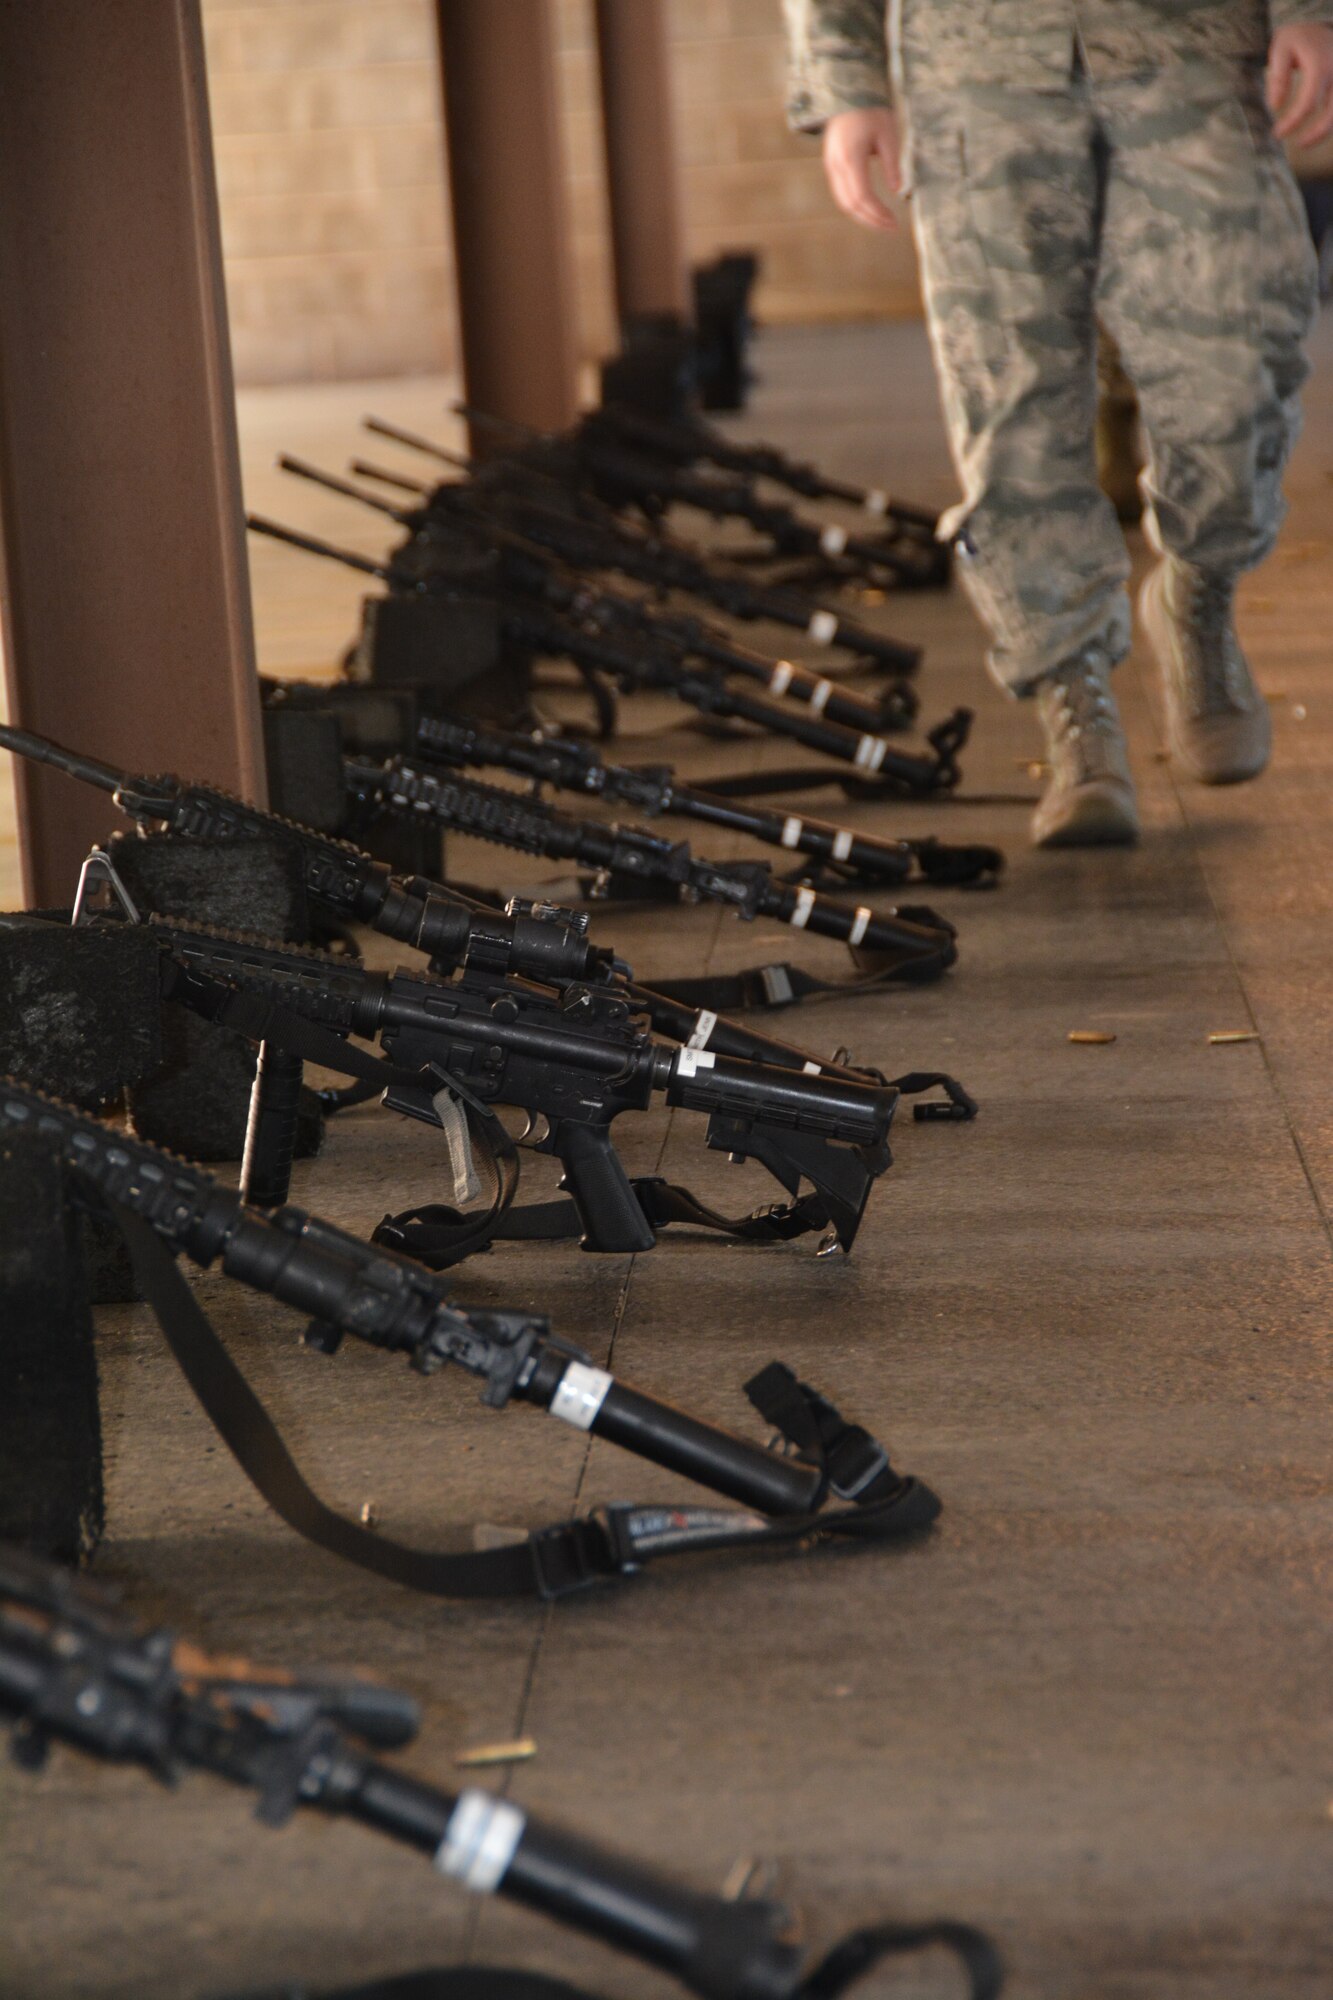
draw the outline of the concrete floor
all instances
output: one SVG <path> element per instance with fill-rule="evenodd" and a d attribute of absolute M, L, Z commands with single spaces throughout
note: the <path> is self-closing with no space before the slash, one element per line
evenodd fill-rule
<path fill-rule="evenodd" d="M 1333 1015 L 1327 964 L 1333 852 L 1328 634 L 1333 628 L 1333 327 L 1325 320 L 1284 547 L 1246 594 L 1244 627 L 1276 719 L 1276 767 L 1261 785 L 1213 794 L 1179 789 L 1158 757 L 1150 680 L 1138 655 L 1120 675 L 1148 832 L 1135 853 L 1033 857 L 1024 844 L 1031 717 L 989 690 L 961 600 L 906 600 L 875 615 L 929 647 L 922 685 L 929 719 L 963 699 L 980 710 L 961 803 L 845 814 L 869 826 L 1006 844 L 1012 873 L 996 895 L 941 897 L 963 932 L 961 964 L 939 987 L 789 1016 L 782 1028 L 827 1050 L 842 1041 L 883 1067 L 948 1066 L 984 1101 L 974 1127 L 901 1127 L 897 1161 L 850 1261 L 671 1240 L 635 1261 L 512 1247 L 461 1272 L 459 1296 L 536 1303 L 623 1376 L 743 1427 L 740 1382 L 773 1355 L 819 1381 L 941 1492 L 947 1512 L 927 1545 L 895 1551 L 663 1569 L 622 1591 L 557 1607 L 448 1608 L 349 1573 L 268 1518 L 206 1426 L 143 1312 L 108 1311 L 103 1358 L 112 1529 L 98 1564 L 144 1612 L 270 1663 L 371 1667 L 422 1697 L 427 1721 L 408 1765 L 447 1782 L 464 1745 L 531 1733 L 540 1748 L 511 1778 L 515 1798 L 708 1886 L 741 1855 L 767 1859 L 817 1942 L 875 1915 L 959 1914 L 993 1927 L 1011 1964 L 1013 2000 L 1322 2000 L 1333 1991 L 1333 1766 L 1330 1762 L 1329 1203 L 1333 1196 Z M 316 1983 L 469 1956 L 566 1972 L 605 1996 L 654 2000 L 676 1989 L 497 1904 L 468 1905 L 418 1863 L 350 1827 L 303 1821 L 276 1836 L 251 1822 L 246 1801 L 199 1777 L 173 1793 L 61 1754 L 42 1779 L 0 1778 L 0 1993 L 30 2000 L 173 2000 L 302 1977 Z M 292 1321 L 210 1279 L 201 1288 L 325 1495 L 426 1543 L 471 1520 L 551 1520 L 600 1498 L 666 1495 L 673 1483 L 523 1412 L 489 1415 L 465 1382 L 423 1381 L 368 1351 L 323 1360 L 297 1350 Z M 901 327 L 771 336 L 749 429 L 932 503 L 951 494 L 920 331 Z M 361 1226 L 430 1187 L 431 1135 L 366 1109 L 335 1129 L 324 1158 L 301 1169 L 298 1199 Z M 701 911 L 615 916 L 614 934 L 643 976 L 787 956 L 792 939 Z M 626 1157 L 736 1202 L 738 1175 L 697 1148 L 694 1120 L 653 1118 L 634 1128 Z M 286 399 L 293 440 L 341 458 L 359 402 Z M 297 573 L 262 571 L 260 632 L 281 632 L 266 661 L 289 666 L 307 640 L 271 611 Z M 948 1967 L 924 1962 L 865 1991 L 931 2000 L 959 1990 Z M 699 775 L 735 762 L 735 750 L 683 734 L 667 747 Z M 430 423 L 440 392 L 421 384 L 398 401 L 403 420 Z M 285 510 L 312 527 L 336 522 L 297 494 Z M 1075 1028 L 1113 1030 L 1113 1045 L 1070 1046 Z M 481 873 L 487 853 L 458 843 L 458 872 Z M 1209 1031 L 1241 1028 L 1258 1042 L 1210 1047 Z"/>

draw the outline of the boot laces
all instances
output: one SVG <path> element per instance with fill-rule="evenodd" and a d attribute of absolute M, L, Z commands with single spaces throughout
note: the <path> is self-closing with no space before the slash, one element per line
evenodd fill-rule
<path fill-rule="evenodd" d="M 1248 681 L 1233 626 L 1234 587 L 1230 578 L 1177 566 L 1172 574 L 1174 608 L 1190 642 L 1183 648 L 1199 713 L 1209 713 L 1225 707 L 1244 707 Z"/>
<path fill-rule="evenodd" d="M 1115 702 L 1106 678 L 1106 668 L 1099 662 L 1084 660 L 1067 667 L 1055 681 L 1051 718 L 1056 745 L 1074 758 L 1079 768 L 1075 782 L 1109 773 L 1112 749 L 1119 744 L 1120 728 Z"/>

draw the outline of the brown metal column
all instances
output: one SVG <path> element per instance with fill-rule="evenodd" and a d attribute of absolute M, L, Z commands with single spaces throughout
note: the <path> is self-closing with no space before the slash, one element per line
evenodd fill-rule
<path fill-rule="evenodd" d="M 565 427 L 577 413 L 577 349 L 569 227 L 557 97 L 553 26 L 549 0 L 437 0 L 442 54 L 447 146 L 465 385 L 468 401 L 496 415 L 547 430 Z M 488 438 L 479 432 L 473 447 L 484 452 Z"/>
<path fill-rule="evenodd" d="M 622 325 L 639 315 L 671 313 L 686 318 L 690 310 L 663 0 L 596 0 L 596 20 L 617 304 Z"/>
<path fill-rule="evenodd" d="M 104 759 L 141 771 L 176 769 L 263 797 L 263 768 L 229 349 L 198 0 L 143 0 L 99 7 L 86 0 L 0 0 L 0 506 L 7 680 L 12 719 Z M 16 775 L 26 894 L 39 904 L 69 901 L 80 857 L 116 820 L 108 800 L 60 776 L 21 767 Z"/>

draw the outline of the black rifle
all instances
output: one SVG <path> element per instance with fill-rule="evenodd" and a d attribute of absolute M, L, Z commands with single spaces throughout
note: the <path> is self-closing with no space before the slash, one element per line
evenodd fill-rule
<path fill-rule="evenodd" d="M 766 619 L 802 633 L 818 646 L 842 648 L 899 676 L 919 660 L 919 649 L 907 647 L 802 592 L 761 585 L 732 562 L 700 551 L 656 529 L 652 534 L 632 526 L 588 495 L 572 494 L 536 467 L 504 459 L 488 462 L 471 483 L 480 502 L 511 511 L 511 525 L 579 568 L 614 570 L 658 588 L 681 591 L 699 597 L 743 621 Z M 366 419 L 366 428 L 451 465 L 458 457 L 425 438 L 379 419 Z"/>
<path fill-rule="evenodd" d="M 412 539 L 393 556 L 393 567 L 411 575 L 416 587 L 448 580 L 456 563 L 491 549 L 502 553 L 497 583 L 503 602 L 512 609 L 515 599 L 540 606 L 595 632 L 632 632 L 661 659 L 659 675 L 694 660 L 755 682 L 780 700 L 798 702 L 862 735 L 906 728 L 920 707 L 913 688 L 899 680 L 873 701 L 787 660 L 773 658 L 743 645 L 721 628 L 696 617 L 668 613 L 629 594 L 593 585 L 588 578 L 563 567 L 537 542 L 505 523 L 502 510 L 483 504 L 484 488 L 474 484 L 440 485 L 425 508 L 405 509 L 287 453 L 277 461 L 283 469 L 384 514 L 409 529 Z M 910 761 L 902 780 L 905 789 L 935 790 L 949 781 L 930 770 L 912 772 Z M 750 718 L 774 729 L 768 703 Z M 919 655 L 904 649 L 903 672 L 914 666 Z"/>
<path fill-rule="evenodd" d="M 930 909 L 916 907 L 876 912 L 865 906 L 853 906 L 775 877 L 765 861 L 716 861 L 693 856 L 687 843 L 635 825 L 577 820 L 543 802 L 451 773 L 437 773 L 398 757 L 382 765 L 345 758 L 346 778 L 368 811 L 428 816 L 447 829 L 549 859 L 570 860 L 593 871 L 592 892 L 654 893 L 727 904 L 746 921 L 762 916 L 841 942 L 883 961 L 871 976 L 876 987 L 892 978 L 918 982 L 940 976 L 955 960 L 954 928 Z M 865 979 L 837 990 L 866 990 Z"/>
<path fill-rule="evenodd" d="M 657 1032 L 700 1049 L 858 1081 L 883 1081 L 876 1071 L 854 1069 L 844 1059 L 818 1063 L 807 1051 L 725 1019 L 720 1010 L 727 1005 L 786 1005 L 799 996 L 800 974 L 781 964 L 739 976 L 737 997 L 730 1003 L 711 990 L 698 1000 L 659 993 L 628 980 L 607 951 L 588 942 L 585 919 L 549 906 L 515 899 L 503 913 L 440 884 L 417 878 L 405 882 L 353 845 L 268 813 L 212 786 L 192 784 L 174 776 L 141 777 L 119 771 L 28 731 L 0 724 L 0 747 L 107 791 L 121 812 L 141 825 L 206 839 L 258 834 L 282 840 L 299 855 L 307 892 L 320 909 L 337 919 L 355 921 L 426 953 L 434 970 L 450 972 L 463 962 L 478 963 L 557 985 L 614 976 L 635 1004 L 646 1009 Z"/>
<path fill-rule="evenodd" d="M 114 1220 L 126 1238 L 139 1282 L 190 1385 L 238 1463 L 279 1517 L 315 1544 L 401 1584 L 446 1596 L 558 1596 L 632 1574 L 658 1555 L 833 1535 L 881 1536 L 926 1526 L 940 1510 L 930 1490 L 893 1472 L 883 1448 L 775 1362 L 746 1385 L 752 1403 L 801 1454 L 788 1458 L 725 1432 L 623 1384 L 552 1334 L 545 1318 L 531 1313 L 467 1307 L 451 1302 L 441 1280 L 416 1263 L 292 1207 L 262 1215 L 202 1170 L 8 1079 L 0 1083 L 0 1145 L 10 1133 L 29 1133 L 61 1160 L 76 1190 Z M 173 1261 L 179 1254 L 312 1315 L 306 1344 L 333 1353 L 345 1334 L 406 1357 L 424 1375 L 451 1364 L 482 1380 L 485 1404 L 527 1403 L 741 1503 L 744 1510 L 615 1506 L 531 1534 L 505 1548 L 435 1555 L 402 1546 L 339 1516 L 307 1487 L 267 1414 L 228 1356 Z M 821 1512 L 830 1493 L 852 1504 Z"/>
<path fill-rule="evenodd" d="M 578 591 L 568 590 L 569 616 L 559 613 L 540 600 L 500 599 L 499 626 L 506 642 L 552 658 L 567 658 L 588 672 L 611 675 L 625 692 L 664 690 L 706 716 L 744 721 L 834 758 L 871 780 L 885 773 L 885 785 L 895 790 L 941 790 L 958 782 L 957 756 L 968 737 L 972 712 L 960 708 L 927 735 L 931 754 L 897 752 L 886 736 L 843 726 L 797 705 L 783 706 L 731 686 L 720 669 L 688 664 L 689 648 L 679 639 L 640 627 L 649 613 L 636 610 L 632 624 L 618 615 L 609 621 L 590 603 L 580 607 Z M 423 544 L 411 544 L 389 561 L 380 562 L 253 513 L 246 518 L 250 530 L 375 577 L 402 595 L 448 598 L 457 594 L 456 579 Z"/>
<path fill-rule="evenodd" d="M 882 489 L 870 489 L 833 478 L 766 443 L 742 443 L 726 436 L 720 429 L 696 417 L 673 421 L 647 415 L 620 403 L 608 402 L 591 414 L 598 425 L 607 428 L 635 448 L 684 466 L 703 461 L 750 478 L 764 479 L 783 486 L 805 498 L 835 500 L 852 506 L 918 540 L 934 541 L 939 518 L 935 514 L 903 502 Z M 455 404 L 454 411 L 474 421 L 494 421 L 469 405 Z"/>
<path fill-rule="evenodd" d="M 479 1195 L 470 1141 L 482 1147 L 497 1184 L 490 1215 L 470 1219 L 440 1206 L 388 1218 L 374 1236 L 439 1268 L 498 1235 L 578 1233 L 585 1249 L 608 1252 L 648 1251 L 666 1222 L 688 1221 L 771 1242 L 831 1227 L 844 1250 L 850 1250 L 874 1182 L 890 1165 L 889 1137 L 897 1090 L 810 1076 L 655 1042 L 617 990 L 575 985 L 558 992 L 473 968 L 446 982 L 426 974 L 375 972 L 332 956 L 155 917 L 146 936 L 161 954 L 162 994 L 260 1043 L 265 1057 L 257 1075 L 242 1184 L 250 1201 L 274 1207 L 287 1200 L 304 1060 L 383 1085 L 386 1108 L 445 1128 L 453 1158 L 456 1201 Z M 623 1112 L 648 1109 L 657 1093 L 671 1106 L 706 1113 L 708 1147 L 765 1166 L 793 1198 L 793 1206 L 733 1221 L 659 1179 L 630 1183 L 615 1150 L 611 1126 Z M 525 1112 L 532 1148 L 560 1160 L 571 1201 L 507 1216 L 516 1178 L 503 1175 L 496 1155 L 506 1139 L 489 1109 L 499 1103 Z M 379 1040 L 387 1064 L 347 1046 L 347 1037 Z M 803 1180 L 816 1192 L 798 1200 Z"/>
<path fill-rule="evenodd" d="M 889 587 L 933 587 L 948 582 L 950 555 L 942 545 L 892 533 L 874 538 L 849 532 L 839 524 L 805 520 L 789 505 L 764 500 L 747 479 L 697 473 L 628 445 L 596 411 L 564 437 L 538 440 L 512 455 L 562 483 L 582 485 L 616 513 L 632 506 L 654 525 L 673 507 L 684 506 L 718 520 L 742 520 L 765 539 L 769 558 L 798 558 L 840 575 L 851 575 Z"/>
<path fill-rule="evenodd" d="M 952 846 L 934 839 L 887 839 L 782 810 L 761 807 L 682 783 L 669 766 L 626 766 L 609 763 L 589 744 L 578 739 L 512 732 L 465 719 L 421 717 L 416 725 L 417 756 L 449 765 L 504 768 L 556 788 L 592 795 L 630 806 L 650 816 L 678 816 L 737 830 L 760 842 L 811 857 L 818 869 L 865 885 L 902 883 L 914 875 L 937 884 L 976 884 L 995 880 L 1003 866 L 1003 855 L 991 846 Z"/>
<path fill-rule="evenodd" d="M 881 1957 L 941 1944 L 953 1950 L 969 1971 L 973 2000 L 994 2000 L 1004 1975 L 992 1945 L 970 1926 L 949 1922 L 884 1926 L 854 1934 L 804 1977 L 782 1906 L 759 1900 L 732 1901 L 688 1889 L 631 1860 L 534 1820 L 513 1803 L 475 1787 L 454 1795 L 404 1773 L 374 1753 L 400 1749 L 417 1735 L 421 1715 L 411 1698 L 367 1680 L 304 1679 L 210 1658 L 163 1628 L 147 1629 L 124 1613 L 110 1591 L 72 1573 L 0 1545 L 0 1710 L 12 1718 L 11 1755 L 20 1767 L 34 1772 L 46 1764 L 53 1741 L 109 1762 L 137 1765 L 165 1785 L 187 1770 L 203 1770 L 257 1795 L 256 1816 L 264 1826 L 281 1827 L 302 1807 L 345 1817 L 432 1858 L 438 1870 L 475 1894 L 497 1893 L 673 1975 L 701 2000 L 830 2000 Z"/>

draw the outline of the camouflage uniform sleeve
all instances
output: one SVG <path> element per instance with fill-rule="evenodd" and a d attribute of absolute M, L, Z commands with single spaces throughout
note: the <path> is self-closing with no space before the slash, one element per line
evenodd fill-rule
<path fill-rule="evenodd" d="M 1286 27 L 1311 24 L 1333 25 L 1333 0 L 1269 0 L 1270 25 L 1273 31 Z"/>
<path fill-rule="evenodd" d="M 885 0 L 783 0 L 789 47 L 789 87 L 787 105 L 789 123 L 796 130 L 818 133 L 833 116 L 850 109 L 888 107 L 890 99 Z"/>

